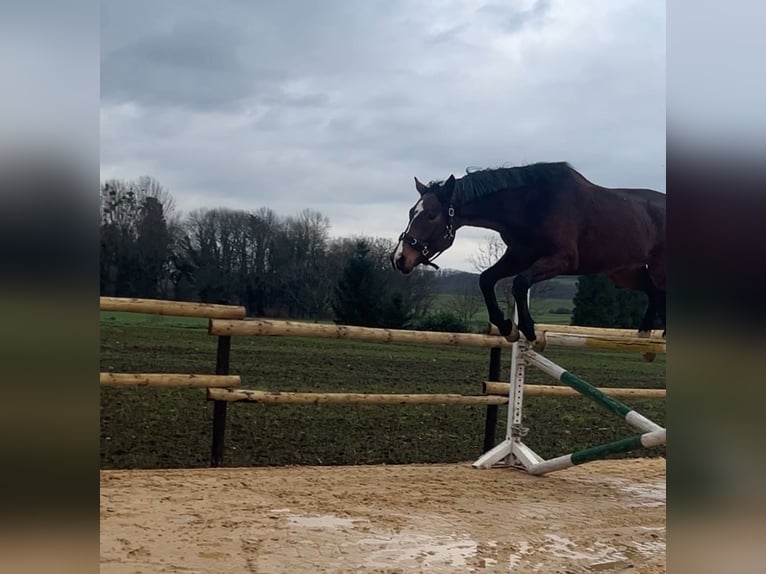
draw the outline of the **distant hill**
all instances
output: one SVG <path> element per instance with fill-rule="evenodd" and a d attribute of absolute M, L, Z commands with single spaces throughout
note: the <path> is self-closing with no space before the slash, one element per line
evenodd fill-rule
<path fill-rule="evenodd" d="M 478 287 L 479 274 L 449 269 L 444 269 L 435 272 L 434 289 L 437 293 L 451 295 L 458 294 L 473 287 Z M 572 300 L 576 292 L 578 276 L 560 276 L 544 282 L 545 286 L 542 290 L 542 297 L 546 299 L 559 299 Z"/>
<path fill-rule="evenodd" d="M 449 269 L 444 269 L 434 272 L 435 277 L 433 287 L 435 292 L 441 294 L 457 294 L 474 286 L 478 286 L 479 275 L 476 273 L 472 273 Z"/>

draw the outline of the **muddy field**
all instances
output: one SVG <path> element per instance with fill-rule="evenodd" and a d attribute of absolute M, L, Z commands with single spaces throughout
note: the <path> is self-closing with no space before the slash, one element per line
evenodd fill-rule
<path fill-rule="evenodd" d="M 546 573 L 625 572 L 647 574 L 665 572 L 665 462 L 662 458 L 596 462 L 539 478 L 508 469 L 475 470 L 468 464 L 433 465 L 122 471 L 101 471 L 101 572 L 111 574 L 199 573 L 434 572 L 541 572 Z"/>

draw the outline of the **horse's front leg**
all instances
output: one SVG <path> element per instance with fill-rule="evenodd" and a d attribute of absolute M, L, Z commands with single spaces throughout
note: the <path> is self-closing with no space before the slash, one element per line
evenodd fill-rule
<path fill-rule="evenodd" d="M 524 262 L 513 257 L 509 248 L 496 263 L 481 273 L 479 283 L 488 313 L 489 321 L 498 328 L 500 333 L 511 341 L 517 341 L 519 337 L 519 332 L 517 327 L 510 319 L 506 319 L 503 312 L 498 303 L 495 290 L 496 283 L 504 278 L 512 276 L 525 268 Z"/>
<path fill-rule="evenodd" d="M 514 278 L 512 289 L 518 313 L 519 328 L 529 342 L 534 342 L 536 338 L 533 319 L 528 306 L 527 294 L 531 286 L 535 284 L 565 273 L 569 270 L 570 266 L 567 258 L 562 254 L 538 259 L 534 264 Z"/>

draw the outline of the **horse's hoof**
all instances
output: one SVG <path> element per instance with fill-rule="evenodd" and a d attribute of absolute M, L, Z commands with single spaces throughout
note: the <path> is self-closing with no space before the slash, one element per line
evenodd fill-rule
<path fill-rule="evenodd" d="M 505 337 L 510 336 L 515 326 L 511 320 L 507 319 L 503 319 L 496 322 L 492 321 L 497 327 L 500 334 Z"/>
<path fill-rule="evenodd" d="M 495 323 L 493 322 L 496 326 L 501 336 L 505 338 L 510 342 L 514 342 L 518 341 L 519 337 L 519 331 L 517 326 L 510 319 L 504 319 Z"/>
<path fill-rule="evenodd" d="M 537 339 L 534 327 L 533 325 L 531 328 L 521 328 L 521 331 L 527 341 L 531 344 L 535 343 L 536 339 Z"/>
<path fill-rule="evenodd" d="M 532 349 L 536 352 L 543 352 L 547 345 L 547 341 L 546 332 L 544 331 L 537 336 L 535 340 L 531 345 Z"/>
<path fill-rule="evenodd" d="M 514 324 L 512 326 L 510 334 L 509 334 L 505 337 L 509 342 L 513 342 L 513 343 L 517 342 L 520 338 L 520 333 L 518 327 Z"/>

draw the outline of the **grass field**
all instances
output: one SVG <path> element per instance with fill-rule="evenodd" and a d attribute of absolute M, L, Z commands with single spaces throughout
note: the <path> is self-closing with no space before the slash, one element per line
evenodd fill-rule
<path fill-rule="evenodd" d="M 267 406 L 241 403 L 230 405 L 226 441 L 226 466 L 448 462 L 472 460 L 481 454 L 485 408 L 456 406 L 383 406 L 301 405 Z M 448 347 L 391 345 L 320 339 L 239 337 L 232 341 L 231 373 L 243 376 L 243 388 L 290 391 L 425 393 L 478 394 L 487 373 L 489 350 Z M 212 409 L 201 389 L 101 389 L 101 468 L 160 468 L 203 467 L 209 465 Z M 216 338 L 207 335 L 205 320 L 112 313 L 101 313 L 101 372 L 214 373 Z M 634 434 L 631 428 L 583 398 L 531 397 L 525 401 L 525 419 L 530 431 L 526 442 L 543 456 L 553 456 Z M 646 364 L 638 354 L 562 350 L 545 353 L 553 360 L 597 386 L 665 388 L 665 356 Z M 664 400 L 633 400 L 630 405 L 662 425 L 666 414 Z M 530 368 L 529 383 L 549 383 L 553 381 Z M 510 353 L 503 354 L 503 381 L 508 379 Z M 505 407 L 501 407 L 498 440 L 504 435 Z"/>
<path fill-rule="evenodd" d="M 536 300 L 532 299 L 530 303 L 531 307 L 531 312 L 536 322 L 550 324 L 562 324 L 569 325 L 571 317 L 571 311 L 573 304 L 570 299 L 552 299 Z M 486 308 L 482 303 L 479 310 L 473 315 L 470 321 L 471 332 L 484 332 L 488 323 L 488 314 Z M 454 311 L 454 295 L 440 294 L 435 297 L 433 306 L 433 310 L 443 311 Z M 561 309 L 569 309 L 570 313 L 556 313 L 555 311 Z"/>

